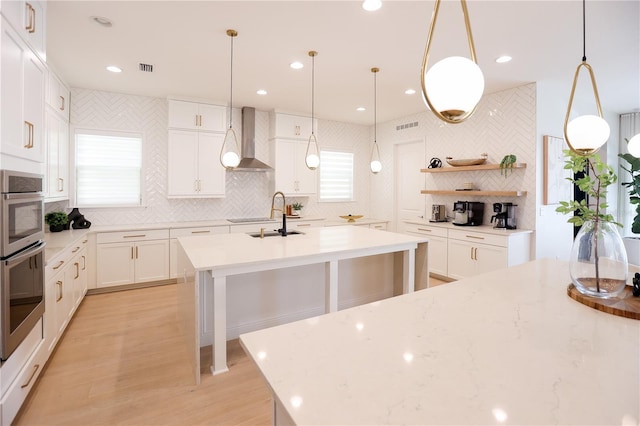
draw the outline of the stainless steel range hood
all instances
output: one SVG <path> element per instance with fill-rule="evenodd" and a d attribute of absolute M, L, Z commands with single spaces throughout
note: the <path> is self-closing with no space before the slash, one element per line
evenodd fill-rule
<path fill-rule="evenodd" d="M 257 171 L 262 172 L 272 170 L 272 167 L 255 158 L 255 108 L 251 107 L 242 107 L 242 126 L 241 149 L 241 160 L 238 166 L 232 170 L 239 171 Z"/>

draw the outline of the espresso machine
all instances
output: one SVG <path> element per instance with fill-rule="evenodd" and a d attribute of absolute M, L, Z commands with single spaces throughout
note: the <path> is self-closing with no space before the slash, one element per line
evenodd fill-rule
<path fill-rule="evenodd" d="M 484 203 L 479 202 L 458 201 L 454 203 L 453 213 L 454 211 L 454 218 L 452 224 L 460 226 L 477 226 L 482 225 L 484 212 Z"/>
<path fill-rule="evenodd" d="M 490 222 L 493 223 L 495 222 L 494 228 L 505 229 L 516 229 L 516 218 L 515 207 L 517 206 L 512 203 L 508 202 L 502 203 L 494 203 L 493 206 L 494 215 L 492 215 Z"/>
<path fill-rule="evenodd" d="M 445 222 L 447 221 L 446 216 L 445 205 L 438 204 L 434 204 L 433 206 L 432 204 L 432 210 L 430 222 Z"/>

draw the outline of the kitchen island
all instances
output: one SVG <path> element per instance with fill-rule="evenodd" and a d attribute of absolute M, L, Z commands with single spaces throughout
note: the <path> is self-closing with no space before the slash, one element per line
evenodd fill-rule
<path fill-rule="evenodd" d="M 240 342 L 258 367 L 273 392 L 275 424 L 541 424 L 638 424 L 640 417 L 640 321 L 615 316 L 592 309 L 571 299 L 565 292 L 570 281 L 568 264 L 560 261 L 542 259 L 468 279 L 302 321 L 241 335 Z"/>
<path fill-rule="evenodd" d="M 227 371 L 226 359 L 227 279 L 234 276 L 272 270 L 319 264 L 324 264 L 324 275 L 325 313 L 334 312 L 338 310 L 339 266 L 343 262 L 371 256 L 394 254 L 393 279 L 403 293 L 411 293 L 417 288 L 426 288 L 428 284 L 427 249 L 428 239 L 355 226 L 311 228 L 294 235 L 257 238 L 247 234 L 226 234 L 178 238 L 179 296 L 187 349 L 191 355 L 194 378 L 199 383 L 200 359 L 200 287 L 212 295 L 213 313 L 209 319 L 213 333 L 213 375 Z M 309 276 L 298 276 L 298 281 L 310 280 Z M 259 291 L 260 282 L 256 279 L 254 291 Z"/>

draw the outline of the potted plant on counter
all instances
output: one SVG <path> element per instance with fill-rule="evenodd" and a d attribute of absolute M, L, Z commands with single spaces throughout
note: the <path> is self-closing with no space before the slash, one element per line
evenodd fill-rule
<path fill-rule="evenodd" d="M 49 227 L 50 232 L 59 232 L 63 230 L 65 226 L 68 222 L 68 216 L 66 213 L 59 211 L 55 212 L 51 212 L 46 214 L 44 218 Z"/>
<path fill-rule="evenodd" d="M 613 168 L 601 160 L 597 154 L 579 155 L 569 150 L 565 150 L 565 169 L 570 169 L 574 174 L 584 172 L 582 177 L 566 178 L 589 196 L 588 201 L 561 201 L 556 211 L 566 214 L 575 212 L 578 214 L 571 217 L 568 222 L 581 227 L 573 243 L 570 256 L 570 273 L 572 281 L 577 290 L 584 295 L 601 298 L 615 297 L 625 288 L 628 272 L 628 262 L 623 242 L 616 228 L 622 226 L 615 221 L 611 214 L 606 213 L 607 205 L 606 201 L 607 187 L 618 180 Z"/>
<path fill-rule="evenodd" d="M 292 215 L 297 216 L 299 216 L 301 211 L 304 206 L 301 203 L 297 202 L 293 202 L 291 208 L 292 206 Z"/>

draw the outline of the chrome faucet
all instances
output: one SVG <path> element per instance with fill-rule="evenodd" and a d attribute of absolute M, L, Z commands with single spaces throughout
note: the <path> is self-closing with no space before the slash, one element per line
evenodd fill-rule
<path fill-rule="evenodd" d="M 274 217 L 274 211 L 278 210 L 282 212 L 282 227 L 278 231 L 283 237 L 287 237 L 286 222 L 286 200 L 285 196 L 280 190 L 274 193 L 272 199 L 272 203 L 271 207 L 270 218 L 273 219 Z M 274 208 L 275 203 L 275 199 L 277 195 L 281 195 L 283 200 L 282 205 L 282 209 L 278 209 Z"/>

